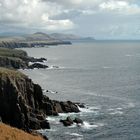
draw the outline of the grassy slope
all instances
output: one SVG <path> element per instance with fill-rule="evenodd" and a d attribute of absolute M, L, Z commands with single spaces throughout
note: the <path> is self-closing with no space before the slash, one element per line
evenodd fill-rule
<path fill-rule="evenodd" d="M 0 48 L 0 56 L 11 57 L 18 57 L 16 58 L 26 57 L 27 55 L 27 53 L 26 52 L 22 50 L 10 49 L 4 48 Z"/>
<path fill-rule="evenodd" d="M 2 123 L 0 123 L 0 140 L 45 140 L 39 136 L 34 136 L 23 131 L 9 126 Z"/>
<path fill-rule="evenodd" d="M 20 79 L 28 77 L 27 76 L 20 72 L 16 70 L 11 70 L 6 68 L 0 67 L 0 77 L 9 77 L 15 79 L 15 78 L 18 79 L 19 78 Z"/>

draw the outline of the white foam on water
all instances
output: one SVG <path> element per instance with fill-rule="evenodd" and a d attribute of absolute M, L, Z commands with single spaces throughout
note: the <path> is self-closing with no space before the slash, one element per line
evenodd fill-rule
<path fill-rule="evenodd" d="M 121 107 L 115 109 L 119 110 L 122 110 L 124 108 L 119 108 Z"/>
<path fill-rule="evenodd" d="M 111 69 L 113 67 L 103 66 L 103 69 Z"/>
<path fill-rule="evenodd" d="M 116 108 L 112 108 L 106 109 L 109 111 L 120 111 L 124 109 L 120 107 Z"/>
<path fill-rule="evenodd" d="M 81 125 L 82 128 L 87 129 L 92 129 L 104 126 L 104 124 L 100 123 L 92 124 L 88 122 L 84 121 L 86 122 L 82 122 L 84 123 Z"/>
<path fill-rule="evenodd" d="M 128 54 L 124 55 L 127 57 L 132 57 L 134 55 Z"/>
<path fill-rule="evenodd" d="M 67 127 L 70 128 L 74 128 L 78 126 L 75 122 L 73 125 Z"/>
<path fill-rule="evenodd" d="M 135 104 L 131 102 L 129 103 L 128 104 L 129 109 L 130 108 L 134 108 L 135 106 Z"/>
<path fill-rule="evenodd" d="M 92 113 L 94 111 L 89 108 L 82 108 L 78 107 L 81 112 L 88 113 Z"/>
<path fill-rule="evenodd" d="M 57 70 L 65 69 L 65 67 L 57 66 L 51 65 L 53 66 L 48 66 L 50 67 L 46 69 L 49 70 L 53 69 L 55 70 L 59 69 Z"/>
<path fill-rule="evenodd" d="M 101 109 L 100 107 L 87 106 L 83 107 L 85 108 L 80 108 L 78 105 L 79 110 L 83 113 L 90 113 L 95 112 Z"/>
<path fill-rule="evenodd" d="M 51 121 L 56 121 L 58 119 L 54 117 L 47 117 L 46 120 Z"/>
<path fill-rule="evenodd" d="M 83 135 L 76 133 L 65 132 L 65 134 L 78 137 L 83 137 Z"/>
<path fill-rule="evenodd" d="M 77 113 L 59 113 L 60 118 L 61 117 L 64 117 L 76 115 L 80 113 L 81 112 Z"/>
<path fill-rule="evenodd" d="M 60 120 L 59 122 L 60 119 L 57 117 L 47 117 L 46 120 L 47 120 L 52 124 L 60 124 Z"/>
<path fill-rule="evenodd" d="M 51 132 L 56 132 L 58 130 L 54 129 L 50 128 L 52 129 L 41 129 L 36 131 L 40 133 Z"/>
<path fill-rule="evenodd" d="M 117 111 L 117 110 L 113 112 L 111 112 L 108 114 L 115 115 L 122 115 L 124 113 L 121 111 Z"/>

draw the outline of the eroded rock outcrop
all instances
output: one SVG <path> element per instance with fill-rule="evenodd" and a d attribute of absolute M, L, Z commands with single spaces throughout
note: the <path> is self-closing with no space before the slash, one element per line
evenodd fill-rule
<path fill-rule="evenodd" d="M 2 120 L 2 122 L 9 124 L 18 128 L 23 129 L 27 131 L 30 131 L 30 129 L 50 128 L 49 124 L 46 120 L 47 115 L 58 115 L 58 113 L 66 112 L 79 112 L 78 106 L 69 101 L 65 102 L 61 102 L 49 99 L 50 98 L 46 96 L 44 96 L 41 88 L 38 84 L 34 84 L 31 79 L 30 79 L 25 75 L 17 71 L 15 71 L 3 68 L 0 68 L 0 116 Z"/>
<path fill-rule="evenodd" d="M 0 48 L 0 67 L 12 68 L 17 69 L 25 69 L 30 68 L 28 69 L 41 68 L 48 68 L 48 66 L 44 64 L 40 64 L 43 62 L 48 60 L 45 58 L 39 58 L 29 57 L 26 52 L 22 50 L 12 49 L 4 48 Z M 30 62 L 34 63 L 30 65 Z"/>
<path fill-rule="evenodd" d="M 60 122 L 63 123 L 64 126 L 70 126 L 74 124 L 75 122 L 78 126 L 80 124 L 83 124 L 83 121 L 79 118 L 76 117 L 74 120 L 69 116 L 64 120 L 61 119 Z"/>
<path fill-rule="evenodd" d="M 23 59 L 17 58 L 16 59 L 14 58 L 0 56 L 0 66 L 3 67 L 11 68 L 18 69 L 22 68 L 23 69 L 28 68 L 28 63 L 27 62 L 22 60 Z"/>
<path fill-rule="evenodd" d="M 29 69 L 39 68 L 37 69 L 42 68 L 44 69 L 49 67 L 48 66 L 40 63 L 34 63 L 28 66 Z"/>

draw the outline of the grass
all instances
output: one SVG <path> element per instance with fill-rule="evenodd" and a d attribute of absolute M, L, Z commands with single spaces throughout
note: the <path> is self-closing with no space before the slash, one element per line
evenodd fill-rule
<path fill-rule="evenodd" d="M 2 123 L 0 123 L 0 140 L 44 140 L 42 137 L 38 136 L 34 136 L 23 131 L 16 128 L 11 127 Z"/>
<path fill-rule="evenodd" d="M 27 57 L 27 53 L 25 51 L 21 50 L 12 49 L 4 48 L 0 48 L 0 56 L 9 57 L 13 57 L 14 58 L 15 57 L 20 58 Z"/>
<path fill-rule="evenodd" d="M 20 72 L 16 70 L 7 69 L 7 68 L 0 67 L 0 77 L 4 77 L 2 78 L 8 77 L 13 79 L 17 78 L 16 79 L 26 78 L 27 76 Z"/>

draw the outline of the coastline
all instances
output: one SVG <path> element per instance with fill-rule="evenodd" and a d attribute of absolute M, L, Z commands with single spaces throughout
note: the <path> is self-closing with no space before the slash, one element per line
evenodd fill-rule
<path fill-rule="evenodd" d="M 21 129 L 30 133 L 34 130 L 43 128 L 44 129 L 50 129 L 50 125 L 48 121 L 46 120 L 47 116 L 55 116 L 59 114 L 57 113 L 66 113 L 73 112 L 77 113 L 80 112 L 78 105 L 80 103 L 74 103 L 70 101 L 63 101 L 50 100 L 48 96 L 43 95 L 42 89 L 41 88 L 38 84 L 34 84 L 31 79 L 30 79 L 26 76 L 20 72 L 13 70 L 9 70 L 12 68 L 16 69 L 23 68 L 21 69 L 27 68 L 32 69 L 37 68 L 41 68 L 39 67 L 32 67 L 28 66 L 29 62 L 34 62 L 34 64 L 38 64 L 36 63 L 40 61 L 42 62 L 48 59 L 43 58 L 39 58 L 39 59 L 31 57 L 28 57 L 27 53 L 24 53 L 24 57 L 20 57 L 25 64 L 26 65 L 17 65 L 19 63 L 15 63 L 16 65 L 13 65 L 13 61 L 11 64 L 11 62 L 5 63 L 5 59 L 3 59 L 5 56 L 2 56 L 3 67 L 8 67 L 6 68 L 2 68 L 0 69 L 1 75 L 1 88 L 5 88 L 1 91 L 2 94 L 0 95 L 1 103 L 1 109 L 0 115 L 2 122 Z M 9 56 L 8 57 L 6 56 L 6 61 L 8 60 Z M 10 101 L 6 99 L 11 98 Z M 14 56 L 14 60 L 16 57 L 18 56 Z M 8 79 L 5 82 L 4 79 Z M 42 68 L 46 68 L 48 67 L 44 67 Z M 5 89 L 9 89 L 8 91 Z M 7 110 L 6 114 L 5 110 Z M 11 115 L 12 113 L 12 117 L 11 119 Z M 11 51 L 10 54 L 11 56 Z M 45 65 L 40 65 L 43 66 Z M 31 86 L 26 86 L 29 85 Z M 10 90 L 10 95 L 9 93 Z"/>

